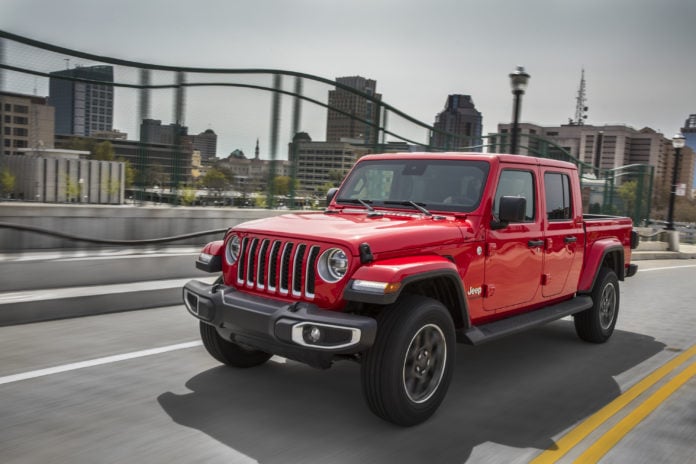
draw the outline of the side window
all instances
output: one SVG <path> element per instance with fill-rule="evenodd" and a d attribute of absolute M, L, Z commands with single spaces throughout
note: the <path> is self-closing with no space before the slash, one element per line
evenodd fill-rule
<path fill-rule="evenodd" d="M 531 171 L 511 170 L 505 170 L 501 172 L 494 200 L 494 211 L 498 211 L 500 200 L 503 196 L 511 196 L 522 197 L 526 199 L 526 203 L 525 222 L 533 222 L 535 219 L 535 198 L 534 177 Z"/>
<path fill-rule="evenodd" d="M 546 206 L 546 212 L 548 220 L 570 220 L 572 217 L 572 208 L 570 192 L 570 183 L 568 175 L 557 173 L 545 173 L 544 178 Z"/>

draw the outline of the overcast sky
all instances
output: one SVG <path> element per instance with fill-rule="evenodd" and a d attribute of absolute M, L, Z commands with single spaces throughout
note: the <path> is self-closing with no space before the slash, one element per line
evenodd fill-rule
<path fill-rule="evenodd" d="M 469 94 L 483 115 L 484 133 L 494 132 L 498 123 L 511 122 L 512 102 L 508 74 L 522 64 L 532 77 L 523 100 L 521 121 L 547 125 L 564 124 L 573 116 L 582 67 L 586 70 L 588 124 L 625 124 L 638 129 L 649 126 L 671 137 L 696 110 L 696 0 L 425 0 L 200 0 L 192 3 L 167 0 L 0 0 L 0 29 L 64 47 L 100 55 L 164 65 L 225 68 L 270 68 L 304 72 L 332 79 L 339 76 L 358 75 L 374 79 L 385 102 L 431 125 L 436 113 L 442 110 L 448 93 Z M 252 155 L 256 137 L 261 139 L 262 153 L 267 150 L 269 105 L 237 105 L 221 98 L 195 101 L 189 93 L 186 122 L 192 134 L 211 128 L 219 134 L 218 155 L 226 155 L 237 147 Z M 316 140 L 324 139 L 323 126 L 321 114 L 304 113 L 303 127 Z M 238 127 L 227 119 L 223 128 L 214 115 L 223 106 L 235 106 L 235 116 L 242 116 Z M 118 109 L 114 125 L 136 137 L 132 114 L 126 115 Z M 170 123 L 171 110 L 150 116 Z M 281 124 L 290 127 L 286 116 Z M 288 141 L 284 131 L 280 142 Z"/>

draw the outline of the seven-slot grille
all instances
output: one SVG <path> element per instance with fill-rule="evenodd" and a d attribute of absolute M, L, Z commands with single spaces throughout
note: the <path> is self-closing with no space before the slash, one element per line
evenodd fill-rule
<path fill-rule="evenodd" d="M 310 299 L 314 298 L 316 262 L 320 253 L 320 247 L 316 245 L 312 246 L 302 243 L 253 237 L 246 237 L 241 240 L 240 254 L 237 261 L 237 285 L 262 291 Z"/>

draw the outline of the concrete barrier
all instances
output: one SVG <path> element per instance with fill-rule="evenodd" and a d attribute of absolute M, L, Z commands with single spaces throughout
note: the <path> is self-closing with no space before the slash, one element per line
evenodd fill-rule
<path fill-rule="evenodd" d="M 246 221 L 283 214 L 288 211 L 259 209 L 218 208 L 153 206 L 148 207 L 95 205 L 81 205 L 65 204 L 7 203 L 0 203 L 0 221 L 43 228 L 82 237 L 118 240 L 141 240 L 174 236 L 203 231 L 227 228 Z M 18 252 L 31 250 L 99 248 L 99 245 L 48 236 L 36 233 L 0 228 L 0 252 Z M 213 240 L 215 236 L 205 236 L 173 242 L 176 246 L 185 245 L 198 246 Z"/>

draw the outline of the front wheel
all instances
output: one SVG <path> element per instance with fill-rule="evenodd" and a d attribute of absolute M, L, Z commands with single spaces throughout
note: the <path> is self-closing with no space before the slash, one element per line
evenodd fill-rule
<path fill-rule="evenodd" d="M 437 300 L 417 295 L 406 295 L 394 304 L 384 309 L 378 320 L 379 324 L 375 343 L 364 357 L 361 369 L 361 379 L 363 394 L 370 409 L 378 416 L 397 425 L 410 426 L 423 422 L 435 412 L 444 398 L 451 380 L 455 355 L 455 336 L 452 318 L 444 306 Z"/>
<path fill-rule="evenodd" d="M 232 366 L 242 368 L 254 367 L 265 363 L 272 355 L 263 351 L 247 349 L 237 344 L 222 338 L 218 333 L 215 327 L 206 323 L 200 322 L 200 333 L 203 344 L 206 349 L 211 356 L 220 362 Z"/>
<path fill-rule="evenodd" d="M 593 307 L 575 315 L 574 320 L 576 332 L 580 338 L 586 341 L 594 343 L 603 343 L 609 339 L 613 332 L 617 321 L 619 306 L 619 290 L 618 279 L 614 271 L 606 267 L 602 267 L 599 272 L 592 293 Z"/>

